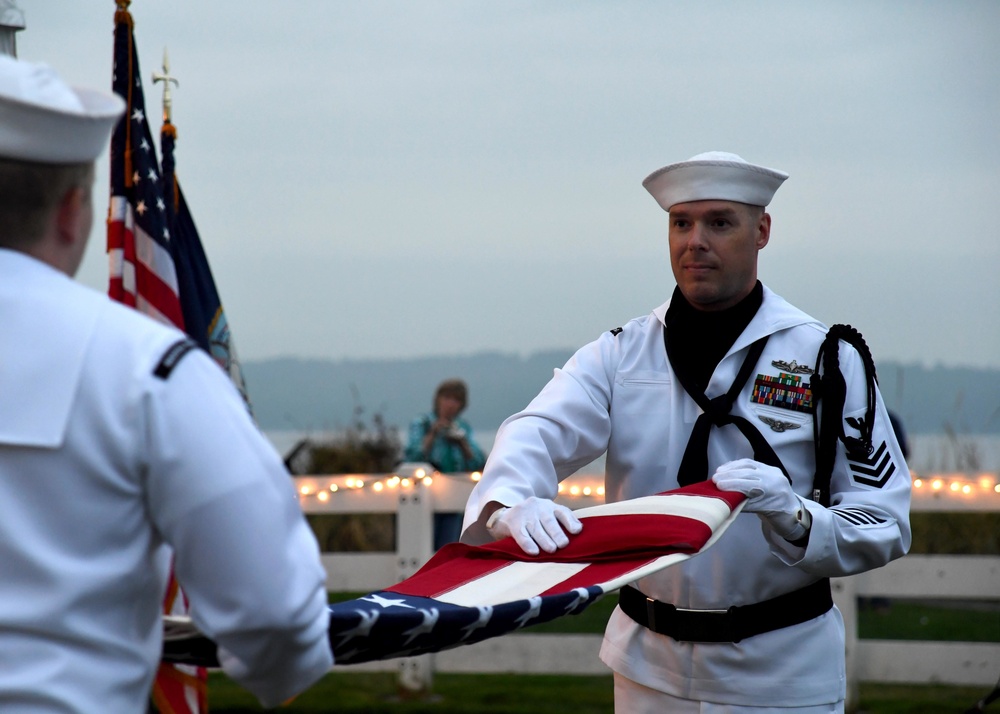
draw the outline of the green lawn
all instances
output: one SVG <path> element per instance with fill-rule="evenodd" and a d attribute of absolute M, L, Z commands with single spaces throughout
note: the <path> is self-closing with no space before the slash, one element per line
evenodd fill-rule
<path fill-rule="evenodd" d="M 979 642 L 1000 642 L 1000 606 L 954 604 L 950 607 L 904 600 L 893 600 L 887 610 L 868 608 L 859 609 L 858 618 L 859 637 L 865 639 Z"/>
<path fill-rule="evenodd" d="M 336 712 L 346 714 L 421 713 L 432 714 L 537 714 L 541 712 L 572 712 L 576 714 L 611 713 L 613 706 L 611 677 L 574 677 L 526 675 L 435 675 L 431 698 L 422 700 L 400 699 L 394 673 L 332 673 L 281 711 L 300 713 Z M 209 707 L 212 714 L 262 711 L 251 697 L 220 675 L 213 674 L 209 684 Z"/>
<path fill-rule="evenodd" d="M 589 677 L 522 675 L 435 675 L 432 698 L 425 700 L 404 700 L 399 698 L 395 675 L 391 673 L 331 673 L 280 712 L 291 714 L 335 712 L 342 714 L 609 714 L 614 710 L 611 676 Z M 906 686 L 865 684 L 861 688 L 860 710 L 869 714 L 960 714 L 986 694 L 986 688 L 938 686 Z M 263 711 L 252 697 L 221 674 L 212 673 L 209 683 L 209 704 L 211 714 L 232 714 Z M 986 709 L 987 714 L 997 707 L 999 703 Z"/>
<path fill-rule="evenodd" d="M 874 714 L 961 714 L 981 700 L 989 691 L 991 687 L 958 687 L 938 685 L 900 685 L 862 684 L 860 688 L 860 704 L 859 713 Z M 986 714 L 1000 713 L 1000 702 L 996 702 L 984 710 Z"/>

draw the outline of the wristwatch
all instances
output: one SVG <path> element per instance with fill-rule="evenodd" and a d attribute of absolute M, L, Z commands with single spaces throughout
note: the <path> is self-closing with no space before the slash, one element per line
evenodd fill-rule
<path fill-rule="evenodd" d="M 807 545 L 812 523 L 812 517 L 810 511 L 803 506 L 795 513 L 795 518 L 796 526 L 788 536 L 784 536 L 785 540 L 798 547 L 804 547 Z"/>
<path fill-rule="evenodd" d="M 486 522 L 485 526 L 488 531 L 492 530 L 492 529 L 503 514 L 509 509 L 505 506 L 501 506 L 492 513 Z"/>

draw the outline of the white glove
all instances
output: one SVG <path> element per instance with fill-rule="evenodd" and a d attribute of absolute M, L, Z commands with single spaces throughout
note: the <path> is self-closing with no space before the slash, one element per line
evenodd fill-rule
<path fill-rule="evenodd" d="M 583 525 L 570 509 L 547 499 L 530 497 L 514 506 L 501 508 L 487 521 L 487 529 L 495 540 L 508 536 L 512 537 L 521 549 L 529 555 L 539 555 L 539 548 L 549 554 L 569 544 L 567 533 L 575 534 L 580 532 Z"/>
<path fill-rule="evenodd" d="M 811 517 L 801 498 L 793 492 L 790 481 L 780 469 L 751 459 L 745 458 L 722 464 L 711 477 L 713 482 L 720 490 L 741 492 L 747 496 L 743 511 L 755 513 L 763 520 L 769 523 L 773 530 L 784 539 L 794 541 L 805 536 L 811 524 Z"/>

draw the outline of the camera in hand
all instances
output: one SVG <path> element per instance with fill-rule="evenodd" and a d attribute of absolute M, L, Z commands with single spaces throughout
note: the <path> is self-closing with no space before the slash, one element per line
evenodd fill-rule
<path fill-rule="evenodd" d="M 466 437 L 466 431 L 455 424 L 451 424 L 444 431 L 444 436 L 449 439 L 455 441 L 460 441 Z"/>

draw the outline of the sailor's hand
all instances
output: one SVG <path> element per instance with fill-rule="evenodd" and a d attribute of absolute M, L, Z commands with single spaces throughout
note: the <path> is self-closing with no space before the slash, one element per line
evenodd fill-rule
<path fill-rule="evenodd" d="M 786 540 L 793 541 L 803 538 L 808 532 L 812 520 L 801 498 L 793 491 L 788 477 L 779 469 L 751 459 L 739 459 L 720 466 L 711 479 L 720 490 L 741 492 L 747 496 L 743 511 L 755 513 L 763 520 L 767 521 L 775 532 Z"/>
<path fill-rule="evenodd" d="M 531 497 L 511 507 L 504 507 L 495 512 L 487 523 L 488 532 L 496 539 L 511 536 L 522 550 L 529 555 L 539 555 L 539 548 L 549 554 L 569 544 L 567 533 L 574 534 L 579 533 L 584 526 L 571 510 L 550 500 Z"/>

